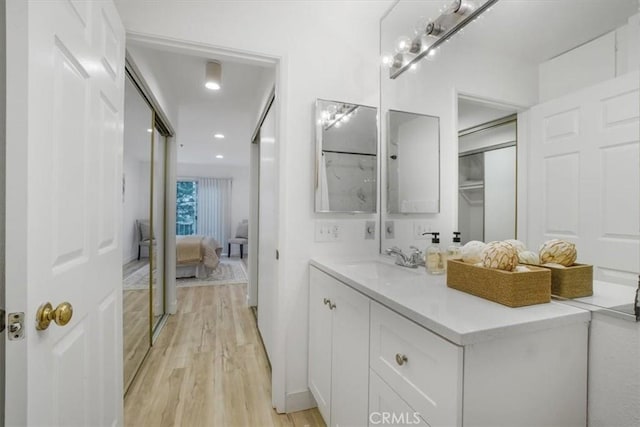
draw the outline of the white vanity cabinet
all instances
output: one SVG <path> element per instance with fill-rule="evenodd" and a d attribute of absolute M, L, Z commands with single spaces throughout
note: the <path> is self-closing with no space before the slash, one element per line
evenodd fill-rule
<path fill-rule="evenodd" d="M 368 422 L 369 333 L 369 298 L 315 268 L 311 268 L 309 311 L 309 365 L 308 382 L 325 422 L 330 426 L 366 426 Z"/>
<path fill-rule="evenodd" d="M 362 264 L 321 263 L 313 261 L 310 273 L 309 387 L 327 424 L 333 426 L 417 425 L 440 426 L 585 426 L 587 421 L 587 350 L 589 313 L 576 308 L 552 303 L 513 309 L 447 288 L 443 278 L 392 270 L 396 267 Z"/>

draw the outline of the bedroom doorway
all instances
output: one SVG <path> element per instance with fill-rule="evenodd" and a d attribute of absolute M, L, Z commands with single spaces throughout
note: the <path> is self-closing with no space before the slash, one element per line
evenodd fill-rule
<path fill-rule="evenodd" d="M 134 59 L 144 61 L 149 69 L 159 70 L 155 83 L 166 96 L 167 105 L 171 105 L 176 121 L 175 151 L 168 156 L 169 170 L 167 188 L 175 189 L 167 194 L 167 205 L 176 217 L 175 222 L 168 218 L 175 230 L 167 235 L 167 254 L 177 254 L 178 223 L 187 228 L 195 225 L 196 231 L 189 236 L 211 237 L 217 241 L 220 265 L 236 264 L 229 269 L 235 271 L 238 263 L 244 271 L 244 286 L 253 281 L 259 267 L 261 284 L 266 280 L 273 284 L 273 305 L 264 304 L 261 316 L 263 321 L 257 320 L 261 335 L 271 337 L 274 349 L 282 344 L 283 329 L 276 327 L 278 309 L 277 288 L 278 262 L 276 256 L 279 233 L 278 198 L 278 142 L 276 136 L 278 104 L 274 102 L 271 111 L 272 135 L 261 142 L 269 147 L 258 160 L 260 164 L 260 176 L 272 176 L 269 182 L 260 182 L 259 189 L 255 188 L 251 175 L 256 170 L 250 156 L 252 135 L 257 123 L 264 121 L 265 105 L 273 96 L 279 75 L 278 60 L 274 58 L 161 39 L 153 37 L 132 35 L 127 42 L 127 50 Z M 206 232 L 207 222 L 213 214 L 204 213 L 202 194 L 205 179 L 228 179 L 232 193 L 226 204 L 228 217 L 220 231 Z M 192 286 L 198 277 L 179 278 L 179 268 L 171 272 L 171 264 L 177 260 L 167 258 L 167 308 L 170 314 L 181 311 L 181 287 Z M 184 216 L 178 222 L 177 183 L 184 181 L 197 182 L 197 219 Z M 284 365 L 277 359 L 277 352 L 266 345 L 273 370 L 274 407 L 284 408 Z M 212 61 L 220 63 L 222 68 L 222 84 L 219 92 L 205 89 L 204 80 L 207 64 Z M 254 208 L 250 206 L 250 192 L 257 192 L 261 208 L 270 201 L 271 226 L 259 228 Z M 266 266 L 265 274 L 272 276 L 267 278 L 261 273 Z M 184 279 L 193 281 L 185 286 Z M 262 247 L 266 242 L 271 242 L 268 247 Z"/>

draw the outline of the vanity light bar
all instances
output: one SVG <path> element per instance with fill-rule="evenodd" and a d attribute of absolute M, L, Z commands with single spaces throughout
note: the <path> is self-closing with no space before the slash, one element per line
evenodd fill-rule
<path fill-rule="evenodd" d="M 342 106 L 338 107 L 337 112 L 329 116 L 328 120 L 323 122 L 324 126 L 324 130 L 328 130 L 332 127 L 336 126 L 338 123 L 342 122 L 344 118 L 349 116 L 357 110 L 359 106 L 350 104 L 343 104 Z"/>
<path fill-rule="evenodd" d="M 407 53 L 398 53 L 393 58 L 390 70 L 390 78 L 395 79 L 412 66 L 426 56 L 434 53 L 439 46 L 475 19 L 485 11 L 495 4 L 499 0 L 488 0 L 474 8 L 476 2 L 468 0 L 454 0 L 452 4 L 442 12 L 440 16 L 434 20 L 426 24 L 424 30 L 413 39 Z M 430 44 L 427 42 L 433 40 Z"/>

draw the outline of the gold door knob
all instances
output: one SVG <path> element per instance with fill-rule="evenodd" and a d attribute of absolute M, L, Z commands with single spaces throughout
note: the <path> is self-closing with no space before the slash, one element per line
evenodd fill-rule
<path fill-rule="evenodd" d="M 36 330 L 44 330 L 48 328 L 52 320 L 59 326 L 65 326 L 71 320 L 73 313 L 73 306 L 68 302 L 64 302 L 58 305 L 54 310 L 50 302 L 41 305 L 36 314 Z"/>

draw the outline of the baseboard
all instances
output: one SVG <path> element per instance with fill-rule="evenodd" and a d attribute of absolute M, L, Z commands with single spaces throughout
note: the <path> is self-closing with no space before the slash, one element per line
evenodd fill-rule
<path fill-rule="evenodd" d="M 287 393 L 285 405 L 285 410 L 287 413 L 300 411 L 310 409 L 318 406 L 310 390 L 308 389 L 306 390 L 291 393 Z"/>
<path fill-rule="evenodd" d="M 177 312 L 177 300 L 176 300 L 169 302 L 167 305 L 167 310 L 168 314 L 176 314 Z"/>

